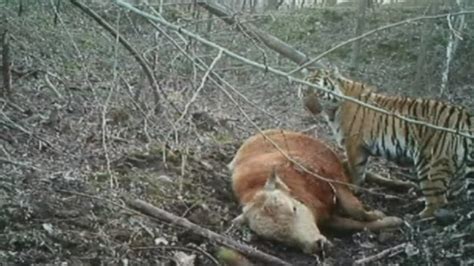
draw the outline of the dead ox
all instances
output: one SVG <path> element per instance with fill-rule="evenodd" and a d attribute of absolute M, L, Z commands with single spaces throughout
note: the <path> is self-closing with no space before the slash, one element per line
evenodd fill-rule
<path fill-rule="evenodd" d="M 376 230 L 401 225 L 402 219 L 395 217 L 387 217 L 381 212 L 376 210 L 368 211 L 347 186 L 340 183 L 329 183 L 315 176 L 314 173 L 323 178 L 346 183 L 350 183 L 350 178 L 345 172 L 340 159 L 331 149 L 322 142 L 304 134 L 276 129 L 262 132 L 270 139 L 295 162 L 292 162 L 261 134 L 255 135 L 246 140 L 237 152 L 229 167 L 232 172 L 232 184 L 235 195 L 243 207 L 243 213 L 233 220 L 238 223 L 247 223 L 251 230 L 260 236 L 282 242 L 292 246 L 297 246 L 307 253 L 313 253 L 319 251 L 322 246 L 329 243 L 324 235 L 320 234 L 319 225 L 335 230 L 351 231 L 367 229 Z"/>

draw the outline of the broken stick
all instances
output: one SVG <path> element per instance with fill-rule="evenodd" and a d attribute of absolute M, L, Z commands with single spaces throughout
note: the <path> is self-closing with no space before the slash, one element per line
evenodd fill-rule
<path fill-rule="evenodd" d="M 371 172 L 367 172 L 366 174 L 366 178 L 367 180 L 378 184 L 383 186 L 392 187 L 409 188 L 407 189 L 414 188 L 418 188 L 418 185 L 415 183 L 410 181 L 406 181 L 391 179 L 387 178 L 375 173 Z"/>
<path fill-rule="evenodd" d="M 387 249 L 386 249 L 374 255 L 356 260 L 354 264 L 356 265 L 365 264 L 371 262 L 373 262 L 391 254 L 398 252 L 402 250 L 406 247 L 407 243 L 403 243 Z"/>
<path fill-rule="evenodd" d="M 190 230 L 194 233 L 203 237 L 205 237 L 220 244 L 236 250 L 247 256 L 264 262 L 269 265 L 282 265 L 289 266 L 292 265 L 278 258 L 258 250 L 254 248 L 218 234 L 212 231 L 195 224 L 184 218 L 175 215 L 152 205 L 142 200 L 137 199 L 135 200 L 127 200 L 127 204 L 131 207 L 147 215 L 176 224 Z"/>

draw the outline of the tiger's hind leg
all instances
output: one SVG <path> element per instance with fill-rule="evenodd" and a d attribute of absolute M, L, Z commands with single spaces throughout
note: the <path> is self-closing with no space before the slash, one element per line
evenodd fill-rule
<path fill-rule="evenodd" d="M 425 201 L 425 208 L 417 215 L 423 218 L 433 216 L 434 212 L 447 203 L 446 191 L 447 192 L 448 179 L 453 178 L 455 174 L 455 168 L 449 159 L 445 158 L 434 159 L 430 156 L 423 157 L 419 156 L 415 160 L 415 165 L 417 172 L 419 184 Z"/>

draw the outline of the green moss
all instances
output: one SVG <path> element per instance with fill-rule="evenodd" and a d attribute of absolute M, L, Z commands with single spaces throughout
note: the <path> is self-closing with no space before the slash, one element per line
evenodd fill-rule
<path fill-rule="evenodd" d="M 225 132 L 218 132 L 214 135 L 214 139 L 217 143 L 221 144 L 225 144 L 232 143 L 234 140 L 233 136 Z"/>

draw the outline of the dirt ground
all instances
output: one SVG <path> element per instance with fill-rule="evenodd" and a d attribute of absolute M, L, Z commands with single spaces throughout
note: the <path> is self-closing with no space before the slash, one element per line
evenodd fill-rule
<path fill-rule="evenodd" d="M 160 84 L 161 106 L 157 109 L 146 77 L 132 56 L 97 24 L 66 2 L 56 14 L 50 5 L 32 4 L 20 12 L 15 3 L 6 5 L 0 11 L 8 20 L 12 69 L 12 99 L 0 101 L 0 261 L 2 265 L 177 265 L 179 255 L 194 256 L 195 265 L 216 265 L 215 252 L 219 245 L 175 225 L 139 214 L 126 207 L 124 198 L 138 198 L 218 233 L 245 243 L 296 265 L 352 265 L 355 261 L 386 251 L 383 255 L 373 259 L 368 265 L 474 265 L 474 223 L 473 202 L 452 201 L 448 207 L 449 213 L 441 217 L 421 220 L 412 217 L 423 208 L 419 191 L 387 188 L 367 183 L 369 190 L 360 196 L 367 205 L 406 219 L 406 224 L 400 228 L 379 233 L 365 231 L 346 235 L 327 234 L 334 247 L 324 254 L 304 255 L 298 250 L 258 238 L 246 228 L 230 228 L 230 222 L 240 211 L 231 190 L 227 165 L 243 140 L 258 131 L 248 119 L 263 129 L 276 127 L 303 131 L 322 139 L 339 152 L 325 123 L 305 112 L 296 95 L 295 85 L 285 80 L 257 70 L 233 59 L 224 58 L 215 65 L 215 71 L 233 86 L 221 87 L 210 81 L 201 82 L 205 72 L 193 65 L 173 44 L 178 44 L 190 56 L 211 64 L 218 52 L 168 30 L 173 42 L 144 20 L 113 5 L 91 6 L 121 33 L 149 62 Z M 324 59 L 323 63 L 336 65 L 353 78 L 378 86 L 384 93 L 441 98 L 472 109 L 474 32 L 466 29 L 453 65 L 449 89 L 446 95 L 438 94 L 448 29 L 445 20 L 436 20 L 436 30 L 430 37 L 421 82 L 414 82 L 422 30 L 426 25 L 421 22 L 379 33 L 364 41 L 360 66 L 352 73 L 347 71 L 351 47 L 346 46 Z M 303 11 L 284 11 L 265 15 L 243 16 L 242 22 L 251 22 L 313 56 L 352 36 L 353 12 L 348 9 L 320 9 Z M 251 59 L 287 70 L 295 66 L 254 41 L 247 39 L 217 19 L 212 19 L 211 32 L 207 31 L 207 14 L 202 10 L 194 13 L 192 9 L 170 7 L 166 12 L 165 18 Z M 383 8 L 369 11 L 368 22 L 371 28 L 422 14 L 424 9 Z M 414 179 L 413 172 L 375 158 L 371 164 L 371 171 L 402 179 Z"/>

